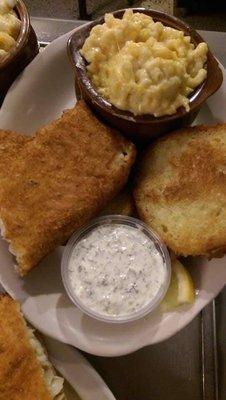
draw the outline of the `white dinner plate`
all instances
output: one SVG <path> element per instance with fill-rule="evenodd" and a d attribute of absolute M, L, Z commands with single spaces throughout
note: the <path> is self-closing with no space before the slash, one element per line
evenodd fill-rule
<path fill-rule="evenodd" d="M 30 272 L 26 278 L 22 279 L 18 276 L 13 267 L 14 261 L 8 250 L 8 245 L 0 239 L 0 280 L 5 289 L 22 303 L 22 308 L 26 317 L 34 326 L 47 335 L 93 354 L 107 356 L 116 356 L 129 353 L 147 345 L 157 343 L 170 337 L 179 331 L 193 319 L 207 303 L 211 301 L 221 290 L 226 282 L 226 257 L 209 261 L 204 259 L 186 260 L 193 277 L 198 294 L 194 305 L 163 314 L 157 311 L 138 321 L 125 324 L 108 324 L 97 321 L 85 315 L 73 305 L 66 294 L 61 281 L 60 266 L 62 248 L 58 248 L 43 261 L 39 267 Z M 67 57 L 67 41 L 71 32 L 54 41 L 40 54 L 33 61 L 16 81 L 8 93 L 0 112 L 0 128 L 12 129 L 23 133 L 32 134 L 36 129 L 59 116 L 64 109 L 74 105 L 75 99 L 73 73 Z M 226 72 L 224 69 L 224 82 L 218 92 L 203 106 L 196 123 L 213 123 L 226 121 Z"/>
<path fill-rule="evenodd" d="M 97 372 L 93 368 L 88 361 L 84 358 L 80 352 L 70 346 L 64 344 L 50 338 L 45 337 L 43 340 L 50 360 L 56 369 L 65 379 L 65 391 L 67 400 L 116 400 L 111 392 Z M 75 395 L 79 395 L 79 398 Z"/>

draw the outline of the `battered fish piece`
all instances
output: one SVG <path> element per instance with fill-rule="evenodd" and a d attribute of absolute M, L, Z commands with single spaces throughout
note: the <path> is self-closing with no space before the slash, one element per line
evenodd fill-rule
<path fill-rule="evenodd" d="M 167 245 L 171 249 L 178 255 L 204 256 L 211 257 L 224 254 L 226 250 L 226 124 L 219 124 L 215 126 L 197 126 L 181 130 L 173 134 L 168 135 L 154 143 L 149 149 L 141 164 L 134 195 L 138 214 L 145 222 L 157 232 Z"/>
<path fill-rule="evenodd" d="M 18 159 L 20 156 L 20 152 L 24 145 L 26 143 L 30 140 L 32 140 L 32 136 L 23 135 L 16 132 L 11 131 L 7 130 L 0 130 L 0 192 L 3 179 L 9 179 L 11 165 L 14 164 L 16 158 Z M 128 188 L 121 191 L 116 197 L 111 200 L 100 214 L 101 215 L 113 214 L 117 214 L 129 216 L 133 215 L 135 208 L 134 202 L 132 194 Z"/>
<path fill-rule="evenodd" d="M 27 137 L 29 136 L 19 134 L 8 130 L 0 130 L 0 205 L 1 201 L 2 192 L 4 187 L 5 181 L 11 179 L 12 173 L 11 169 L 14 163 L 16 158 L 19 160 L 20 152 L 26 142 L 27 143 L 31 138 Z"/>
<path fill-rule="evenodd" d="M 16 132 L 11 131 L 7 130 L 0 130 L 0 182 L 8 177 L 10 173 L 10 166 L 14 162 L 16 158 L 20 157 L 20 152 L 24 144 L 31 140 L 32 136 L 23 135 Z M 114 198 L 111 200 L 100 214 L 101 215 L 113 214 L 117 214 L 129 216 L 133 215 L 135 207 L 133 198 L 131 193 L 129 189 L 125 188 Z M 1 190 L 1 184 L 0 187 Z"/>
<path fill-rule="evenodd" d="M 55 371 L 48 359 L 44 349 L 41 344 L 34 335 L 32 330 L 27 326 L 20 311 L 20 307 L 18 303 L 6 295 L 7 296 L 0 296 L 0 350 L 1 354 L 0 359 L 0 400 L 66 400 L 63 390 L 63 378 L 57 376 Z"/>
<path fill-rule="evenodd" d="M 10 172 L 10 168 L 16 157 L 19 157 L 20 152 L 26 142 L 27 143 L 32 138 L 25 135 L 22 135 L 12 131 L 6 130 L 0 130 L 0 182 L 8 176 L 9 176 Z M 0 191 L 1 189 L 1 184 L 0 186 Z"/>
<path fill-rule="evenodd" d="M 56 247 L 66 242 L 73 232 L 98 213 L 122 188 L 126 182 L 132 165 L 135 159 L 135 146 L 119 134 L 102 123 L 95 117 L 83 101 L 79 101 L 74 108 L 63 113 L 62 117 L 45 127 L 39 130 L 34 138 L 26 143 L 21 150 L 19 160 L 16 158 L 12 167 L 11 178 L 4 181 L 0 214 L 1 218 L 2 234 L 10 244 L 10 250 L 16 257 L 20 274 L 24 275 L 39 263 L 41 259 Z"/>
<path fill-rule="evenodd" d="M 28 136 L 24 135 L 8 130 L 1 130 L 0 128 L 0 162 L 5 161 L 3 162 L 11 161 L 11 160 L 18 152 L 26 142 L 30 139 Z M 4 165 L 2 163 L 1 165 L 1 170 Z"/>

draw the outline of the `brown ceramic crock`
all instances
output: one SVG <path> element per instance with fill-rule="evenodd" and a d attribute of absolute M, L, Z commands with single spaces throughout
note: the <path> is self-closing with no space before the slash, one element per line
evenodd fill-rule
<path fill-rule="evenodd" d="M 19 35 L 17 39 L 17 44 L 11 52 L 0 64 L 0 106 L 5 96 L 7 91 L 12 83 L 19 74 L 31 60 L 35 57 L 38 52 L 38 45 L 37 38 L 33 29 L 30 24 L 30 19 L 26 8 L 22 0 L 18 0 L 18 1 L 14 9 L 16 13 L 21 21 L 21 27 Z"/>
<path fill-rule="evenodd" d="M 221 69 L 219 67 L 218 63 L 212 53 L 208 51 L 206 66 L 207 70 L 207 79 L 190 95 L 190 111 L 187 112 L 183 107 L 180 107 L 175 114 L 169 116 L 155 117 L 151 115 L 136 116 L 129 112 L 120 110 L 101 97 L 88 77 L 86 71 L 87 63 L 80 53 L 82 47 L 92 28 L 96 25 L 104 23 L 104 17 L 82 27 L 69 38 L 68 45 L 68 52 L 75 74 L 75 80 L 76 92 L 82 96 L 96 113 L 106 121 L 110 126 L 115 127 L 136 143 L 146 143 L 166 132 L 190 125 L 197 115 L 202 105 L 206 100 L 210 96 L 221 86 L 223 78 Z M 151 16 L 155 21 L 159 21 L 166 25 L 183 31 L 191 37 L 191 41 L 197 46 L 199 43 L 204 41 L 198 33 L 179 19 L 153 10 L 141 8 L 134 8 L 133 12 L 140 12 Z M 115 17 L 122 18 L 125 9 L 113 13 Z"/>

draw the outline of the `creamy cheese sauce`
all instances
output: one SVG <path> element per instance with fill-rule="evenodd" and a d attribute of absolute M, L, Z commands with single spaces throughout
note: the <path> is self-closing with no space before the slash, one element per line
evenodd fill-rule
<path fill-rule="evenodd" d="M 122 18 L 116 18 L 111 14 L 106 14 L 104 23 L 93 27 L 80 52 L 88 63 L 87 70 L 89 76 L 99 93 L 112 104 L 119 109 L 129 111 L 136 115 L 152 114 L 156 117 L 174 114 L 182 105 L 188 112 L 190 108 L 188 96 L 204 81 L 207 75 L 205 64 L 207 57 L 208 48 L 206 43 L 200 43 L 196 46 L 192 43 L 191 36 L 186 36 L 184 32 L 154 21 L 151 17 L 142 13 L 134 13 L 131 9 L 127 9 Z"/>
<path fill-rule="evenodd" d="M 138 311 L 147 305 L 158 293 L 166 278 L 166 269 L 162 256 L 156 247 L 154 242 L 140 229 L 128 226 L 117 224 L 108 224 L 96 228 L 87 234 L 87 236 L 77 243 L 72 252 L 69 262 L 69 281 L 72 290 L 82 304 L 99 315 L 108 316 L 125 316 L 130 315 Z"/>

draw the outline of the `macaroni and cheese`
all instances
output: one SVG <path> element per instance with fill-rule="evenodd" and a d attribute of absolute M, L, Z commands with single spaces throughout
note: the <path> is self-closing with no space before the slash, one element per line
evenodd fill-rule
<path fill-rule="evenodd" d="M 106 14 L 104 24 L 93 27 L 80 52 L 89 64 L 87 69 L 89 77 L 101 95 L 119 109 L 129 111 L 136 115 L 151 114 L 157 117 L 174 114 L 179 107 L 183 105 L 188 112 L 189 102 L 188 95 L 199 85 L 204 81 L 207 75 L 207 71 L 204 66 L 207 58 L 208 49 L 206 43 L 200 43 L 196 48 L 192 42 L 190 36 L 185 36 L 184 32 L 164 25 L 160 22 L 154 22 L 152 18 L 142 13 L 135 13 L 131 10 L 126 10 L 122 19 L 115 18 L 112 14 Z"/>
<path fill-rule="evenodd" d="M 13 9 L 16 4 L 16 0 L 0 0 L 0 61 L 5 58 L 16 45 L 16 40 L 18 36 L 20 29 L 21 22 L 17 16 Z"/>

